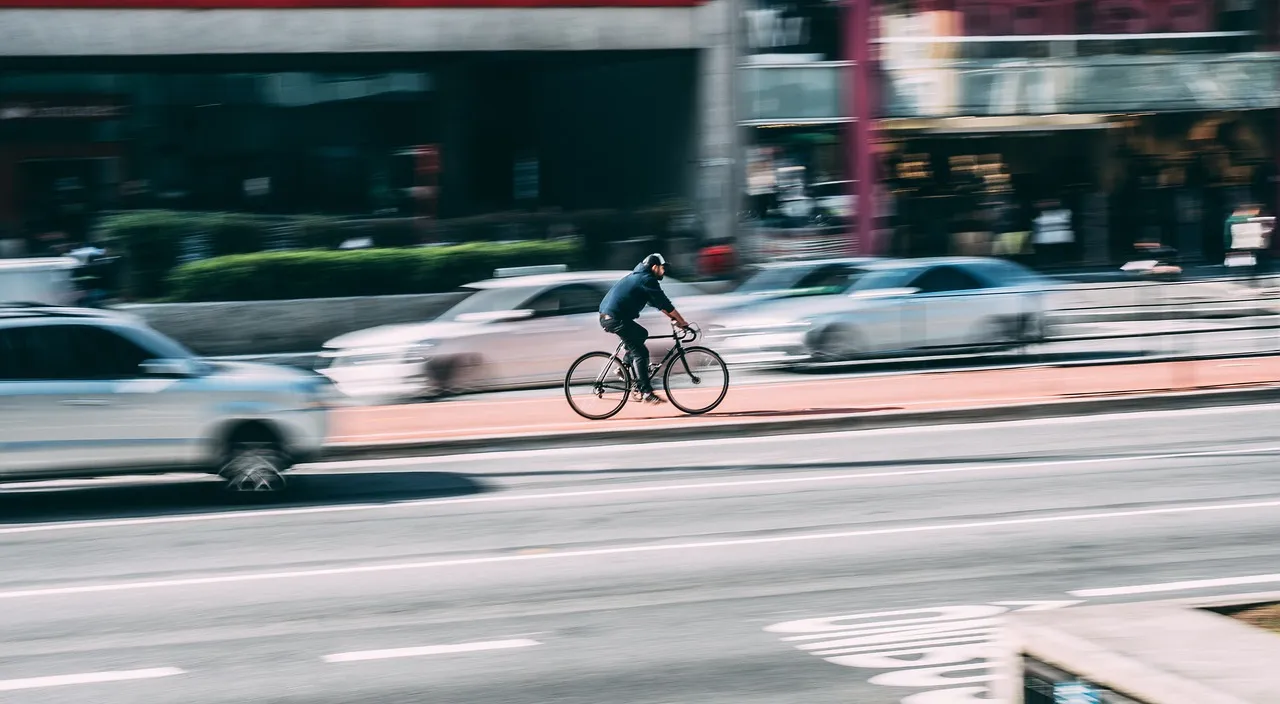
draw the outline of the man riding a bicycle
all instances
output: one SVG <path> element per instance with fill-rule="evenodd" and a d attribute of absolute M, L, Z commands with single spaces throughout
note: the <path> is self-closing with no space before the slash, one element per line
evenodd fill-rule
<path fill-rule="evenodd" d="M 647 304 L 662 311 L 682 329 L 689 329 L 689 324 L 677 310 L 661 288 L 660 281 L 665 276 L 666 262 L 661 254 L 654 253 L 648 256 L 629 274 L 616 283 L 604 298 L 599 308 L 600 324 L 605 331 L 619 336 L 627 349 L 625 363 L 634 369 L 638 397 L 647 404 L 660 404 L 665 402 L 654 393 L 650 380 L 649 353 L 646 344 L 649 335 L 648 330 L 635 321 Z"/>

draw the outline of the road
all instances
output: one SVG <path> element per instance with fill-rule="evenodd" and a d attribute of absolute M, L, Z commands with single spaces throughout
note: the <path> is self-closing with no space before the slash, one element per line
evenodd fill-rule
<path fill-rule="evenodd" d="M 87 702 L 278 703 L 699 704 L 953 704 L 984 701 L 991 630 L 999 614 L 1012 609 L 1279 589 L 1280 479 L 1274 405 L 978 425 L 324 464 L 304 467 L 291 500 L 274 506 L 220 507 L 207 484 L 171 481 L 6 487 L 0 494 L 0 630 L 0 695 L 6 703 Z M 1227 579 L 1209 588 L 1145 586 L 1201 579 Z"/>

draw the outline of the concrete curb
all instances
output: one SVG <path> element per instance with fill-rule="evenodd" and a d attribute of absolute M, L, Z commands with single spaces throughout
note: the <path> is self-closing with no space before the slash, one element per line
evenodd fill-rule
<path fill-rule="evenodd" d="M 1207 390 L 1150 394 L 1132 394 L 1020 404 L 936 410 L 839 414 L 760 421 L 688 422 L 674 425 L 606 430 L 571 431 L 559 433 L 509 434 L 420 441 L 398 441 L 374 443 L 336 443 L 326 446 L 324 460 L 367 460 L 419 456 L 433 456 L 519 450 L 554 449 L 618 443 L 650 443 L 675 440 L 712 439 L 897 428 L 930 425 L 986 423 L 1112 413 L 1251 405 L 1280 401 L 1280 387 L 1268 386 L 1248 389 Z"/>

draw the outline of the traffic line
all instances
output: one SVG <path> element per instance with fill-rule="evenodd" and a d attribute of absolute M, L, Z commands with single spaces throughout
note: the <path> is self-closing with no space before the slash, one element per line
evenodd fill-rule
<path fill-rule="evenodd" d="M 888 528 L 677 543 L 646 544 L 530 554 L 511 554 L 415 562 L 370 564 L 320 569 L 230 574 L 161 580 L 110 583 L 0 591 L 0 599 L 16 599 L 150 590 L 201 586 L 375 574 L 552 560 L 567 560 L 624 555 L 722 549 L 762 545 L 851 539 L 895 535 L 956 532 L 1018 526 L 1106 521 L 1132 518 L 1218 512 L 1234 512 L 1280 508 L 1280 500 L 1188 506 L 1182 505 L 1133 510 L 1062 514 L 1036 517 L 988 520 L 959 523 L 936 523 Z"/>
<path fill-rule="evenodd" d="M 465 643 L 461 644 L 441 645 L 365 651 L 357 651 L 327 655 L 322 658 L 326 663 L 339 663 L 452 654 L 531 647 L 541 645 L 539 641 L 528 639 L 507 640 Z"/>
<path fill-rule="evenodd" d="M 1215 588 L 1232 586 L 1280 583 L 1280 573 L 1262 575 L 1183 581 L 1109 588 L 1085 589 L 1067 592 L 1073 596 L 1085 598 L 1108 597 Z"/>
<path fill-rule="evenodd" d="M 101 529 L 138 526 L 239 520 L 323 514 L 398 510 L 425 507 L 433 508 L 466 505 L 504 504 L 626 495 L 674 493 L 759 486 L 819 484 L 932 475 L 951 475 L 1014 470 L 1043 470 L 1065 467 L 1076 467 L 1217 457 L 1247 457 L 1253 455 L 1280 453 L 1280 445 L 1223 450 L 1191 451 L 1129 456 L 1125 455 L 1062 460 L 976 463 L 972 465 L 895 470 L 778 477 L 767 479 L 740 479 L 537 493 L 521 493 L 440 499 L 426 499 L 326 506 L 236 511 L 141 518 L 0 525 L 0 535 L 22 534 L 83 529 Z M 928 464 L 931 460 L 921 459 L 907 464 Z"/>
<path fill-rule="evenodd" d="M 111 671 L 18 679 L 0 680 L 0 691 L 12 691 L 62 686 L 117 682 L 160 678 L 184 674 L 184 670 L 172 667 L 121 671 Z"/>

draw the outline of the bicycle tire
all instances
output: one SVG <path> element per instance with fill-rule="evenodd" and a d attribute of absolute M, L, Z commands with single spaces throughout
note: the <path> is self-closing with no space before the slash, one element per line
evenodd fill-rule
<path fill-rule="evenodd" d="M 620 412 L 630 398 L 633 382 L 631 371 L 614 354 L 598 351 L 584 354 L 572 363 L 566 374 L 564 382 L 564 390 L 566 399 L 572 410 L 582 417 L 591 420 L 602 420 L 610 418 Z M 608 366 L 606 374 L 611 376 L 615 365 L 617 369 L 621 371 L 621 386 L 622 392 L 620 401 L 609 411 L 602 413 L 590 413 L 575 403 L 573 391 L 575 386 L 574 373 L 577 369 L 590 359 L 603 359 Z"/>
<path fill-rule="evenodd" d="M 684 373 L 684 362 L 677 356 L 668 363 L 663 376 L 664 392 L 668 399 L 676 408 L 689 415 L 700 415 L 710 412 L 720 405 L 726 396 L 730 385 L 730 377 L 727 365 L 719 355 L 709 348 L 698 346 L 684 348 L 685 359 L 694 354 L 704 354 L 710 357 L 723 372 L 723 384 L 714 401 L 704 407 L 698 408 L 687 407 L 681 403 L 673 392 L 671 380 L 673 371 Z"/>

